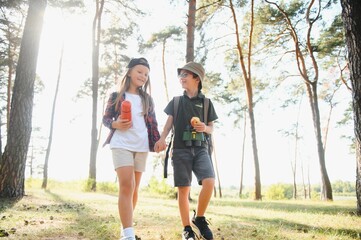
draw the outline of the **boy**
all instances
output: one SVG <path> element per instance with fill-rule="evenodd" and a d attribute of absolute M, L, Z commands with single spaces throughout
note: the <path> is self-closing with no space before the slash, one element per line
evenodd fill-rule
<path fill-rule="evenodd" d="M 175 111 L 174 98 L 168 104 L 164 110 L 168 117 L 162 133 L 159 140 L 155 145 L 155 152 L 163 151 L 166 147 L 165 139 L 174 125 L 174 135 L 172 156 L 172 160 L 174 172 L 174 183 L 178 190 L 178 203 L 181 220 L 184 228 L 182 235 L 182 240 L 195 240 L 195 234 L 208 240 L 213 240 L 213 235 L 204 216 L 206 210 L 212 195 L 215 182 L 215 176 L 212 163 L 208 151 L 206 135 L 213 133 L 213 121 L 218 118 L 213 105 L 209 99 L 207 123 L 204 123 L 204 101 L 205 97 L 201 91 L 205 73 L 204 69 L 201 64 L 194 62 L 189 62 L 181 68 L 177 69 L 180 82 L 184 90 L 183 96 L 180 97 L 176 114 Z M 194 172 L 199 184 L 202 185 L 198 200 L 197 210 L 192 220 L 192 229 L 189 214 L 189 196 L 192 179 L 192 172 Z M 201 120 L 191 125 L 191 118 L 197 117 Z"/>

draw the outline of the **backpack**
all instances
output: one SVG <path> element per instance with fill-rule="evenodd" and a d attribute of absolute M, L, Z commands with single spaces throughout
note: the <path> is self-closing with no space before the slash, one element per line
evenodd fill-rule
<path fill-rule="evenodd" d="M 173 122 L 172 133 L 171 137 L 170 142 L 166 151 L 165 159 L 164 164 L 164 178 L 167 178 L 168 160 L 169 156 L 169 152 L 173 141 L 174 129 L 174 124 L 176 121 L 178 112 L 178 108 L 180 99 L 181 96 L 177 96 L 175 97 L 174 98 L 174 113 Z M 203 110 L 203 119 L 206 124 L 208 123 L 207 118 L 208 118 L 209 98 L 204 97 Z M 212 156 L 213 148 L 212 138 L 210 134 L 205 134 L 205 138 L 207 142 L 209 156 L 211 157 Z"/>

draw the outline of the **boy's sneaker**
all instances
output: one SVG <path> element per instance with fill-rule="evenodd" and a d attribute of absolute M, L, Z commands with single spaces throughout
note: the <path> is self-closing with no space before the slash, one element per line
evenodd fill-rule
<path fill-rule="evenodd" d="M 191 227 L 190 226 L 186 226 L 183 231 L 182 234 L 182 240 L 196 240 L 194 233 Z"/>
<path fill-rule="evenodd" d="M 195 231 L 195 233 L 199 239 L 212 240 L 214 239 L 213 236 L 212 232 L 208 226 L 209 224 L 205 217 L 196 217 L 194 211 L 194 216 L 192 219 L 192 225 Z"/>

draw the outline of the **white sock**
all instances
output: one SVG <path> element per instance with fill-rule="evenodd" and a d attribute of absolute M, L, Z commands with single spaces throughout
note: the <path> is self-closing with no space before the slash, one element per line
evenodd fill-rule
<path fill-rule="evenodd" d="M 122 229 L 122 231 L 121 236 L 128 237 L 135 237 L 134 228 L 132 227 L 127 227 L 129 228 Z"/>

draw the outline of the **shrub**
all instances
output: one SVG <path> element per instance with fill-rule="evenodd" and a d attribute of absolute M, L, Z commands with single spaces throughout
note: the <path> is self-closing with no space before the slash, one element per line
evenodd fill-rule
<path fill-rule="evenodd" d="M 160 181 L 157 180 L 156 177 L 153 176 L 149 181 L 149 182 L 145 190 L 151 193 L 155 193 L 157 194 L 164 195 L 170 198 L 175 198 L 176 196 L 176 192 L 175 188 L 166 183 L 165 179 L 163 179 Z"/>
<path fill-rule="evenodd" d="M 98 190 L 105 193 L 117 193 L 118 191 L 118 185 L 116 183 L 110 182 L 101 182 L 97 184 L 97 190 Z"/>
<path fill-rule="evenodd" d="M 275 185 L 271 185 L 267 191 L 266 194 L 267 199 L 273 200 L 277 200 L 290 199 L 293 197 L 293 188 L 291 184 L 273 184 Z"/>

